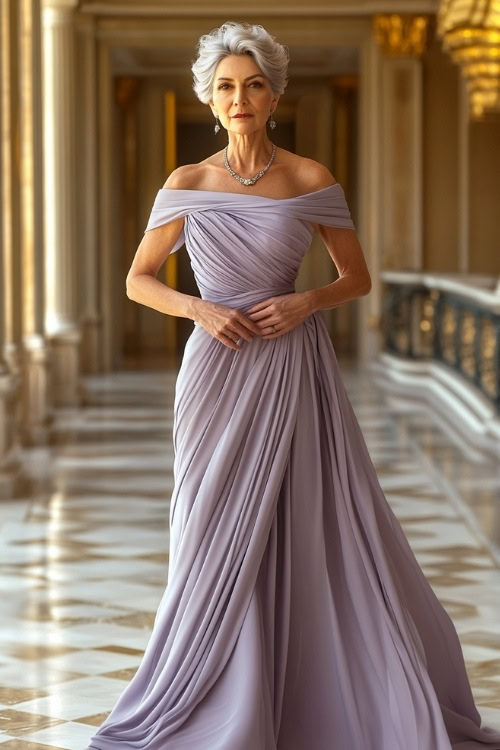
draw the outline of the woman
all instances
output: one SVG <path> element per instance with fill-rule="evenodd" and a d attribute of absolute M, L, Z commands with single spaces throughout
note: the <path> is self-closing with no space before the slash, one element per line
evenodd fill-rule
<path fill-rule="evenodd" d="M 346 392 L 320 310 L 336 306 L 370 292 L 370 278 L 342 188 L 323 165 L 275 147 L 266 132 L 286 83 L 288 52 L 261 27 L 228 22 L 200 39 L 198 57 L 193 66 L 195 92 L 228 132 L 228 147 L 199 163 L 176 168 L 157 195 L 146 230 L 128 275 L 126 292 L 131 299 L 167 314 L 191 318 L 196 325 L 186 345 L 176 384 L 173 437 L 175 453 L 168 583 L 141 666 L 88 747 L 95 749 L 132 748 L 187 750 L 443 750 L 500 749 L 500 734 L 480 726 L 455 628 L 423 574 L 383 494 Z M 341 275 L 333 284 L 298 294 L 293 285 L 315 228 L 321 235 Z M 160 265 L 185 242 L 202 299 L 171 290 L 155 278 Z"/>

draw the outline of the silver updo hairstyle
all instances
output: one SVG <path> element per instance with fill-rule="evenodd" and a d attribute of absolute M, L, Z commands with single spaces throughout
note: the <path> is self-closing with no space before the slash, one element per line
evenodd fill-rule
<path fill-rule="evenodd" d="M 216 68 L 221 59 L 232 54 L 247 54 L 251 55 L 262 72 L 267 78 L 274 94 L 283 94 L 288 80 L 287 71 L 289 59 L 289 53 L 287 47 L 276 42 L 274 37 L 269 34 L 261 25 L 227 21 L 218 28 L 213 29 L 210 33 L 201 36 L 197 45 L 197 58 L 191 68 L 193 75 L 193 88 L 198 99 L 205 104 L 209 104 L 213 94 L 213 82 Z"/>

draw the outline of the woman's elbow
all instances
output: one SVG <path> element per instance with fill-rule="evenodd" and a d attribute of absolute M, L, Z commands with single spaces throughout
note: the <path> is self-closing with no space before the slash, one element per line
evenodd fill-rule
<path fill-rule="evenodd" d="M 126 285 L 126 294 L 129 299 L 133 299 L 133 280 L 134 276 L 133 275 L 129 273 L 126 278 L 125 287 Z"/>
<path fill-rule="evenodd" d="M 367 295 L 371 291 L 372 285 L 371 277 L 369 274 L 364 278 L 364 282 L 361 286 L 361 295 L 363 296 Z"/>

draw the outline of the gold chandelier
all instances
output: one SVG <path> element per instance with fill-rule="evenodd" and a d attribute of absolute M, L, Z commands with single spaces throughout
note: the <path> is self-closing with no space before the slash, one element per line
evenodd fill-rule
<path fill-rule="evenodd" d="M 500 112 L 500 0 L 441 0 L 437 18 L 437 33 L 443 40 L 443 48 L 449 52 L 453 61 L 459 64 L 466 80 L 470 111 L 474 119 L 481 119 L 486 111 Z"/>

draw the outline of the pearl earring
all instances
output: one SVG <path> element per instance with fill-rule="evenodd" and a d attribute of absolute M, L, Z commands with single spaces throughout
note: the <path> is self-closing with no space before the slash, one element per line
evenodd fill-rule
<path fill-rule="evenodd" d="M 275 128 L 277 123 L 274 121 L 273 117 L 273 113 L 271 112 L 270 116 L 270 120 L 268 121 L 271 128 L 273 129 Z"/>
<path fill-rule="evenodd" d="M 216 134 L 219 132 L 220 128 L 219 120 L 217 114 L 216 117 L 216 123 L 214 129 L 214 133 Z"/>

